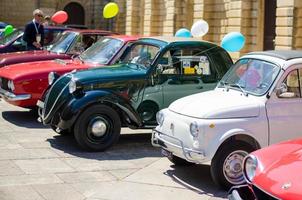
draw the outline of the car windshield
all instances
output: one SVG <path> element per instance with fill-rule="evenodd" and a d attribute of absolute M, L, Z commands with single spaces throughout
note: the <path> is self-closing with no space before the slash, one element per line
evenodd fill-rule
<path fill-rule="evenodd" d="M 14 31 L 10 34 L 6 36 L 0 38 L 0 44 L 2 45 L 6 45 L 13 41 L 15 39 L 21 34 L 23 34 L 23 31 L 21 30 L 16 30 Z"/>
<path fill-rule="evenodd" d="M 97 42 L 80 55 L 81 60 L 83 60 L 85 62 L 89 62 L 99 64 L 108 64 L 112 57 L 117 54 L 117 53 L 121 48 L 123 45 L 123 41 L 122 41 L 118 39 L 104 37 Z"/>
<path fill-rule="evenodd" d="M 50 50 L 51 52 L 58 53 L 66 53 L 66 52 L 74 40 L 77 35 L 77 33 L 73 32 L 64 32 L 58 40 L 50 47 L 47 49 Z"/>
<path fill-rule="evenodd" d="M 147 44 L 133 44 L 130 49 L 126 54 L 121 61 L 121 62 L 130 63 L 136 64 L 145 68 L 149 68 L 149 67 L 158 53 L 159 52 L 159 48 L 155 46 Z"/>
<path fill-rule="evenodd" d="M 271 86 L 280 71 L 280 67 L 272 63 L 261 60 L 255 59 L 241 59 L 226 73 L 219 83 L 218 87 L 224 87 L 233 88 L 241 91 L 247 94 L 252 94 L 258 96 L 265 94 Z"/>

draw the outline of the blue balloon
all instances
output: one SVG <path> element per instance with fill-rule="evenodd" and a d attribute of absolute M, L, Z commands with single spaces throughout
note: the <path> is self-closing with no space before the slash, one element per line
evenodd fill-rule
<path fill-rule="evenodd" d="M 240 51 L 243 47 L 245 43 L 245 37 L 239 32 L 231 32 L 224 36 L 224 37 L 221 42 L 221 46 L 226 50 L 230 52 L 233 52 Z"/>
<path fill-rule="evenodd" d="M 192 34 L 191 33 L 188 29 L 182 28 L 178 30 L 175 34 L 176 37 L 192 37 Z"/>

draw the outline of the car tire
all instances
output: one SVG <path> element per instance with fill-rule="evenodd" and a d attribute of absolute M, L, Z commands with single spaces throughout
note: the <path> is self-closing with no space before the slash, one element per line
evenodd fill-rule
<path fill-rule="evenodd" d="M 156 113 L 157 113 L 159 109 L 157 104 L 153 102 L 149 101 L 141 103 L 137 110 L 141 118 L 145 124 L 152 124 L 156 123 Z"/>
<path fill-rule="evenodd" d="M 121 122 L 120 118 L 118 114 L 115 110 L 108 106 L 104 105 L 94 105 L 89 107 L 80 115 L 75 124 L 74 129 L 74 135 L 76 140 L 80 147 L 85 150 L 92 151 L 103 151 L 107 149 L 117 142 L 119 138 L 121 129 Z"/>
<path fill-rule="evenodd" d="M 242 162 L 246 155 L 255 150 L 251 145 L 245 142 L 241 141 L 236 141 L 234 142 L 225 144 L 220 148 L 218 150 L 211 162 L 211 175 L 214 182 L 218 185 L 224 189 L 229 190 L 232 186 L 242 184 L 246 182 L 243 176 L 242 169 L 243 171 Z"/>
<path fill-rule="evenodd" d="M 181 158 L 174 155 L 172 155 L 167 158 L 176 166 L 187 166 L 194 165 L 194 163 L 190 162 L 189 162 L 186 160 Z"/>

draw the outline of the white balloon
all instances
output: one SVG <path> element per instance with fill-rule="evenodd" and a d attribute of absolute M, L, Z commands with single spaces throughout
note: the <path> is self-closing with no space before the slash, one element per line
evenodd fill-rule
<path fill-rule="evenodd" d="M 208 31 L 209 30 L 209 26 L 207 22 L 204 20 L 199 20 L 195 22 L 191 28 L 191 34 L 195 37 L 201 37 L 205 35 Z"/>

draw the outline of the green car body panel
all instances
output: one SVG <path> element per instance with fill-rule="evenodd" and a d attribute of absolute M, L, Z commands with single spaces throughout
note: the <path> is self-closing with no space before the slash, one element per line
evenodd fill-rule
<path fill-rule="evenodd" d="M 118 64 L 110 66 L 69 73 L 58 79 L 51 87 L 45 98 L 45 103 L 40 115 L 44 124 L 49 124 L 62 130 L 72 129 L 80 115 L 86 110 L 93 105 L 105 105 L 110 107 L 115 110 L 120 119 L 122 126 L 127 126 L 131 128 L 148 128 L 156 125 L 155 115 L 157 111 L 166 107 L 175 100 L 191 94 L 210 90 L 215 88 L 216 84 L 233 63 L 228 53 L 217 45 L 202 41 L 183 39 L 177 39 L 171 42 L 164 39 L 156 38 L 139 39 L 134 45 L 148 45 L 157 49 L 158 51 L 148 66 L 142 66 L 132 62 Z M 171 66 L 170 68 L 174 70 L 173 66 L 180 66 L 182 72 L 179 74 L 168 73 L 164 74 L 163 66 Z M 210 66 L 211 75 L 200 75 L 198 66 Z M 77 90 L 70 95 L 69 88 L 69 84 L 71 79 L 75 82 Z M 180 60 L 169 65 L 169 64 L 165 55 L 175 53 L 171 58 Z M 183 56 L 186 52 L 195 52 L 191 49 L 198 49 L 199 55 Z M 206 58 L 206 65 L 203 65 L 198 59 Z M 191 66 L 194 62 L 195 68 Z"/>

